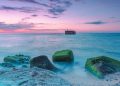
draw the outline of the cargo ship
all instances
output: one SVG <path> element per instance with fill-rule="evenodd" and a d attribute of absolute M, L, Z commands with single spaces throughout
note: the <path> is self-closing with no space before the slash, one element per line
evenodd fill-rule
<path fill-rule="evenodd" d="M 66 30 L 65 33 L 67 35 L 75 35 L 76 33 L 76 31 L 70 30 Z"/>

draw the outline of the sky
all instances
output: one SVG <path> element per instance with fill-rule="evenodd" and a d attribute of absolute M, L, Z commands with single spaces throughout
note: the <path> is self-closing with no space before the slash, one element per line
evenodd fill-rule
<path fill-rule="evenodd" d="M 0 0 L 0 33 L 60 33 L 64 32 L 64 30 L 68 29 L 77 31 L 78 32 L 120 32 L 120 0 Z"/>

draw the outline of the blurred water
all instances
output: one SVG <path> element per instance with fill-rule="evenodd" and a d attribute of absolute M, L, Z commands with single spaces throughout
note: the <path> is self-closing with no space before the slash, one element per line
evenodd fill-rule
<path fill-rule="evenodd" d="M 66 65 L 64 65 L 61 67 L 60 68 L 66 71 L 66 75 L 70 76 L 70 75 L 75 77 L 76 75 L 76 79 L 78 78 L 77 76 L 82 77 L 83 81 L 85 79 L 89 79 L 90 76 L 90 78 L 93 77 L 86 73 L 84 67 L 86 59 L 92 57 L 103 55 L 109 56 L 116 59 L 120 60 L 120 34 L 118 33 L 81 33 L 79 34 L 73 35 L 55 34 L 25 34 L 9 35 L 11 34 L 4 35 L 0 35 L 0 61 L 2 61 L 3 57 L 7 56 L 8 55 L 12 55 L 19 54 L 19 53 L 32 56 L 32 57 L 42 55 L 47 55 L 51 61 L 51 58 L 54 52 L 58 50 L 69 49 L 70 49 L 74 52 L 75 60 L 74 64 L 72 66 Z M 59 65 L 55 64 L 57 67 L 59 67 Z"/>

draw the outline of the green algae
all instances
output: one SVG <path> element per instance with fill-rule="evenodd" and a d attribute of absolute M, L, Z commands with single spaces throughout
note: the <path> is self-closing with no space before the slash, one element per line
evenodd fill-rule
<path fill-rule="evenodd" d="M 62 50 L 60 51 L 56 51 L 52 57 L 53 61 L 60 62 L 71 62 L 75 59 L 74 58 L 72 50 Z"/>

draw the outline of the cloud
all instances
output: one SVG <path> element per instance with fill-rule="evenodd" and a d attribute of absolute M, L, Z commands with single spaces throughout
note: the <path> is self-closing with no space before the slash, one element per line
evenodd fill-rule
<path fill-rule="evenodd" d="M 58 6 L 48 9 L 48 12 L 54 15 L 58 15 L 64 12 L 66 9 L 59 6 Z"/>
<path fill-rule="evenodd" d="M 34 15 L 31 15 L 27 17 L 23 17 L 20 22 L 26 22 L 28 20 L 38 16 L 37 14 L 32 14 Z"/>
<path fill-rule="evenodd" d="M 108 17 L 112 19 L 117 18 L 113 16 L 111 16 L 113 17 Z"/>
<path fill-rule="evenodd" d="M 51 19 L 54 15 L 55 17 L 61 15 L 75 2 L 80 1 L 78 0 L 9 0 L 7 1 L 15 2 L 15 1 L 19 3 L 20 2 L 25 3 L 29 3 L 27 4 L 31 3 L 34 4 L 30 6 L 32 7 L 28 7 L 26 4 L 26 6 L 22 6 L 22 5 L 19 7 L 11 5 L 13 6 L 9 6 L 7 5 L 1 6 L 1 8 L 0 9 L 3 10 L 20 11 L 18 12 L 32 13 L 39 12 L 43 11 L 42 12 L 44 11 L 46 13 L 42 15 L 47 15 L 52 16 Z M 36 6 L 35 5 L 37 5 L 37 9 Z"/>
<path fill-rule="evenodd" d="M 45 16 L 49 18 L 58 18 L 58 16 L 56 16 L 44 15 Z"/>
<path fill-rule="evenodd" d="M 37 17 L 39 15 L 36 14 L 34 14 L 30 16 L 34 17 Z"/>
<path fill-rule="evenodd" d="M 41 10 L 38 8 L 26 7 L 15 7 L 5 6 L 1 6 L 0 10 L 1 8 L 1 10 L 5 10 L 18 11 L 27 13 L 31 13 L 36 12 Z"/>
<path fill-rule="evenodd" d="M 21 29 L 26 29 L 31 28 L 35 25 L 34 24 L 30 23 L 19 23 L 11 24 L 7 24 L 4 22 L 0 22 L 0 29 L 6 30 L 10 30 Z"/>
<path fill-rule="evenodd" d="M 33 0 L 10 0 L 8 1 L 13 1 L 24 2 L 31 3 L 43 6 L 48 7 L 49 7 L 47 4 L 39 2 L 40 0 L 39 1 Z"/>
<path fill-rule="evenodd" d="M 69 0 L 48 0 L 51 1 L 49 2 L 53 4 L 51 6 L 48 10 L 48 12 L 51 14 L 56 16 L 61 14 L 67 10 L 72 4 L 72 0 L 71 1 Z"/>
<path fill-rule="evenodd" d="M 32 19 L 29 17 L 25 17 L 23 18 L 22 18 L 20 22 L 25 22 L 27 20 Z"/>
<path fill-rule="evenodd" d="M 108 22 L 100 21 L 94 21 L 90 22 L 86 22 L 85 24 L 93 24 L 97 25 L 106 24 Z"/>
<path fill-rule="evenodd" d="M 113 17 L 109 17 L 110 24 L 111 23 L 119 23 L 120 22 L 120 18 L 118 17 L 111 16 Z"/>

